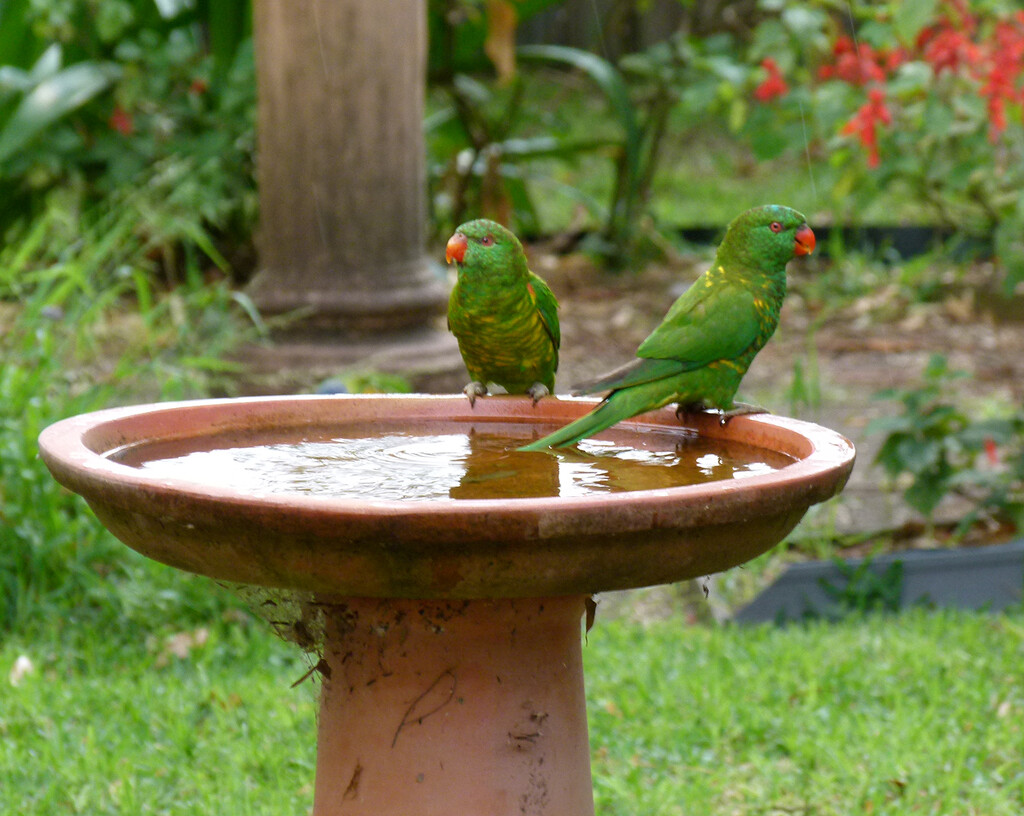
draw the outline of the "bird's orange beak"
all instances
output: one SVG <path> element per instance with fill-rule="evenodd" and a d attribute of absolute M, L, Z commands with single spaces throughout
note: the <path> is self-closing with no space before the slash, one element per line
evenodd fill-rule
<path fill-rule="evenodd" d="M 794 254 L 799 256 L 811 254 L 816 246 L 816 240 L 813 231 L 805 223 L 795 234 Z"/>
<path fill-rule="evenodd" d="M 460 263 L 463 262 L 468 243 L 466 236 L 459 232 L 455 232 L 448 241 L 446 245 L 446 261 L 450 264 L 453 260 Z"/>

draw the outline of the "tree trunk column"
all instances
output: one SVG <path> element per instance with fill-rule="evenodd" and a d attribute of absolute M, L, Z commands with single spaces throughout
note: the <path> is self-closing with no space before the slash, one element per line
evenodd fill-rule
<path fill-rule="evenodd" d="M 254 17 L 259 104 L 258 155 L 261 219 L 259 238 L 260 270 L 250 289 L 255 302 L 267 315 L 307 308 L 302 329 L 373 331 L 416 327 L 442 311 L 447 293 L 442 279 L 424 253 L 425 195 L 425 153 L 422 133 L 426 50 L 426 4 L 421 0 L 255 0 Z"/>

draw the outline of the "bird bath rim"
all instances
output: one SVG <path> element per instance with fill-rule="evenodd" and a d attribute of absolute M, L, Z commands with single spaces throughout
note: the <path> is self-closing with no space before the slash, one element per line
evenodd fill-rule
<path fill-rule="evenodd" d="M 844 487 L 856 457 L 852 444 L 834 431 L 806 422 L 766 414 L 736 417 L 723 426 L 715 413 L 691 414 L 681 424 L 670 407 L 626 420 L 624 427 L 688 431 L 788 453 L 798 460 L 773 472 L 695 485 L 573 497 L 386 501 L 305 496 L 291 493 L 252 495 L 230 487 L 159 476 L 106 458 L 121 447 L 159 439 L 182 440 L 245 430 L 258 439 L 260 431 L 323 427 L 378 418 L 392 423 L 434 421 L 447 426 L 496 423 L 555 425 L 573 420 L 594 407 L 594 399 L 544 398 L 535 407 L 529 398 L 495 396 L 478 399 L 472 408 L 463 395 L 314 395 L 186 401 L 109 409 L 62 420 L 40 434 L 40 453 L 59 482 L 85 497 L 101 520 L 125 543 L 155 560 L 222 580 L 341 596 L 427 598 L 538 597 L 581 594 L 672 582 L 727 569 L 760 554 L 783 538 L 812 504 L 831 498 Z"/>
<path fill-rule="evenodd" d="M 592 409 L 600 400 L 589 397 L 548 397 L 534 409 L 527 398 L 498 395 L 482 398 L 471 408 L 464 396 L 412 394 L 337 394 L 205 399 L 142 404 L 100 410 L 63 419 L 46 428 L 39 437 L 43 460 L 62 477 L 82 485 L 100 480 L 113 485 L 130 485 L 158 493 L 164 490 L 204 499 L 294 505 L 321 512 L 349 512 L 370 508 L 383 514 L 394 512 L 477 514 L 495 510 L 530 512 L 555 502 L 565 512 L 581 511 L 598 503 L 620 505 L 651 498 L 688 503 L 697 494 L 712 493 L 715 500 L 767 484 L 780 485 L 815 477 L 852 463 L 855 453 L 852 443 L 838 433 L 812 423 L 767 413 L 734 417 L 723 427 L 716 412 L 687 414 L 681 423 L 672 408 L 664 408 L 623 421 L 620 426 L 692 433 L 711 438 L 730 439 L 790 455 L 795 461 L 771 472 L 699 484 L 572 497 L 535 497 L 488 499 L 359 499 L 288 493 L 253 493 L 227 486 L 147 472 L 109 458 L 118 451 L 157 440 L 153 436 L 125 437 L 120 444 L 110 446 L 110 434 L 133 430 L 134 421 L 185 410 L 198 412 L 223 407 L 265 407 L 294 403 L 301 406 L 377 404 L 402 405 L 411 408 L 385 417 L 369 411 L 339 418 L 346 422 L 372 419 L 441 421 L 452 424 L 491 423 L 556 424 L 574 419 Z M 173 436 L 177 440 L 205 438 L 243 428 L 236 421 Z M 332 418 L 318 415 L 319 423 L 297 413 L 292 418 L 298 421 L 283 426 L 261 423 L 254 430 L 324 426 Z M 776 444 L 770 447 L 755 441 L 767 432 Z"/>

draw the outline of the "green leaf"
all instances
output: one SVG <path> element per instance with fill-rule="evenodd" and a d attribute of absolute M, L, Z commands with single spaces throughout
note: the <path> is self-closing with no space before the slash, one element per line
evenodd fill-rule
<path fill-rule="evenodd" d="M 0 0 L 0 65 L 8 66 L 27 67 L 31 59 L 31 53 L 36 43 L 31 31 L 31 20 L 29 14 L 31 0 Z"/>
<path fill-rule="evenodd" d="M 865 434 L 872 435 L 879 433 L 908 432 L 912 431 L 914 427 L 914 418 L 905 414 L 900 415 L 884 416 L 873 419 L 869 422 L 865 430 Z"/>
<path fill-rule="evenodd" d="M 233 63 L 240 45 L 250 35 L 251 21 L 251 12 L 249 0 L 206 0 L 199 3 L 199 9 L 206 22 L 209 38 L 210 51 L 214 60 L 214 77 L 218 82 L 225 76 Z"/>
<path fill-rule="evenodd" d="M 925 380 L 937 380 L 949 375 L 963 375 L 962 371 L 954 372 L 949 371 L 948 362 L 946 356 L 940 353 L 933 353 L 929 358 L 923 373 Z"/>
<path fill-rule="evenodd" d="M 189 0 L 153 0 L 154 3 L 161 17 L 166 20 L 172 19 L 186 11 L 190 6 Z"/>
<path fill-rule="evenodd" d="M 44 129 L 66 115 L 82 106 L 109 86 L 114 76 L 110 66 L 93 62 L 83 62 L 71 66 L 42 81 L 26 94 L 0 132 L 0 163 L 4 162 Z"/>
<path fill-rule="evenodd" d="M 791 4 L 784 8 L 781 15 L 781 19 L 785 26 L 800 42 L 804 43 L 819 39 L 822 35 L 829 21 L 829 17 L 823 10 L 809 7 L 808 4 Z"/>
<path fill-rule="evenodd" d="M 947 486 L 944 479 L 940 476 L 926 474 L 918 477 L 913 484 L 903 494 L 907 503 L 928 517 L 947 492 Z"/>
<path fill-rule="evenodd" d="M 524 232 L 537 234 L 540 230 L 540 221 L 528 189 L 523 179 L 505 177 L 505 190 L 510 200 L 517 219 L 519 229 Z"/>
<path fill-rule="evenodd" d="M 0 68 L 0 92 L 5 91 L 24 92 L 32 88 L 33 82 L 28 72 L 10 65 L 2 65 Z"/>
<path fill-rule="evenodd" d="M 896 454 L 905 469 L 912 473 L 920 474 L 939 465 L 942 457 L 942 444 L 935 441 L 922 441 L 911 438 L 906 438 L 896 445 Z"/>
<path fill-rule="evenodd" d="M 63 61 L 62 49 L 59 43 L 54 43 L 44 51 L 32 67 L 29 73 L 29 77 L 33 84 L 37 84 L 56 75 L 60 71 Z"/>
<path fill-rule="evenodd" d="M 605 96 L 616 118 L 623 130 L 624 138 L 623 147 L 630 177 L 635 179 L 639 177 L 640 155 L 642 137 L 632 102 L 623 76 L 610 62 L 598 56 L 582 50 L 564 46 L 544 45 L 521 46 L 516 53 L 522 61 L 544 62 L 561 64 L 582 71 L 595 83 Z"/>
<path fill-rule="evenodd" d="M 893 14 L 892 23 L 898 37 L 903 44 L 912 44 L 916 39 L 918 34 L 935 16 L 937 4 L 937 0 L 902 0 L 902 2 L 892 4 Z"/>

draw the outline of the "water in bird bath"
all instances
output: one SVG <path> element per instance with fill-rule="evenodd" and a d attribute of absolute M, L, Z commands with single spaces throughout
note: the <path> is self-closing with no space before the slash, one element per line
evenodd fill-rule
<path fill-rule="evenodd" d="M 603 439 L 589 439 L 554 454 L 514 450 L 528 440 L 526 428 L 510 424 L 409 424 L 355 423 L 330 428 L 291 430 L 260 437 L 258 445 L 229 434 L 133 445 L 108 454 L 109 458 L 159 476 L 233 487 L 250 494 L 302 494 L 336 498 L 413 501 L 566 497 L 675 487 L 767 473 L 795 461 L 788 455 L 731 441 L 710 439 L 682 429 L 669 431 L 621 431 Z"/>

